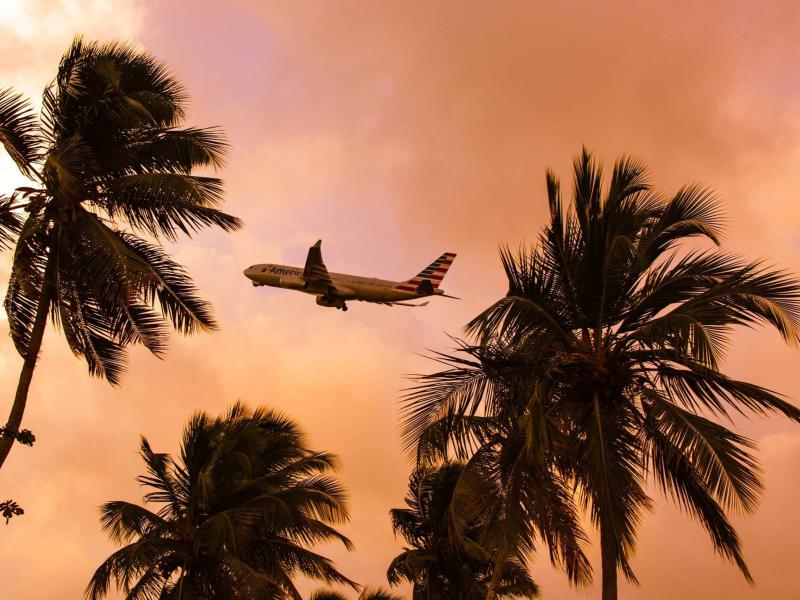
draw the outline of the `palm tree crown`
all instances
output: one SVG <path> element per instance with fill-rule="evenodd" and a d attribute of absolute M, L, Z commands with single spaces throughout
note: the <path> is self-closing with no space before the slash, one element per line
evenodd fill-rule
<path fill-rule="evenodd" d="M 525 551 L 521 544 L 501 558 L 492 552 L 495 548 L 485 543 L 488 538 L 486 528 L 491 525 L 477 509 L 482 503 L 469 503 L 467 490 L 474 490 L 468 481 L 470 474 L 462 464 L 446 462 L 438 467 L 421 467 L 413 472 L 409 482 L 409 490 L 405 501 L 407 508 L 397 508 L 390 511 L 394 532 L 402 536 L 409 546 L 392 561 L 387 573 L 388 580 L 393 585 L 406 581 L 413 584 L 413 599 L 446 598 L 465 600 L 481 600 L 487 595 L 487 587 L 498 569 L 497 595 L 502 598 L 532 598 L 538 596 L 538 588 L 527 572 Z"/>
<path fill-rule="evenodd" d="M 107 595 L 113 580 L 128 600 L 272 599 L 301 598 L 292 580 L 297 574 L 335 584 L 355 585 L 338 571 L 330 560 L 309 549 L 318 542 L 339 541 L 351 550 L 350 541 L 331 526 L 348 519 L 343 489 L 331 474 L 336 462 L 331 454 L 309 450 L 304 436 L 293 421 L 269 409 L 250 411 L 242 404 L 235 404 L 225 416 L 214 419 L 202 412 L 193 416 L 184 430 L 179 459 L 155 452 L 143 437 L 140 451 L 148 472 L 137 480 L 152 490 L 144 496 L 145 502 L 160 505 L 157 511 L 123 501 L 107 502 L 101 509 L 103 528 L 114 541 L 125 544 L 98 568 L 87 589 L 87 597 L 94 600 Z"/>
<path fill-rule="evenodd" d="M 382 588 L 375 589 L 366 587 L 358 595 L 357 600 L 403 600 L 400 596 L 394 594 Z M 347 600 L 346 596 L 336 591 L 328 590 L 317 590 L 310 596 L 310 600 Z"/>
<path fill-rule="evenodd" d="M 219 129 L 179 128 L 185 116 L 186 92 L 162 64 L 148 54 L 129 45 L 87 43 L 77 38 L 62 59 L 55 79 L 44 92 L 41 116 L 37 117 L 30 103 L 10 90 L 0 91 L 0 141 L 23 173 L 33 180 L 32 187 L 18 188 L 7 201 L 26 213 L 17 241 L 5 304 L 13 341 L 25 361 L 7 430 L 11 435 L 0 440 L 0 466 L 7 455 L 13 435 L 17 434 L 48 315 L 61 329 L 72 352 L 86 359 L 90 373 L 117 384 L 125 366 L 125 348 L 140 342 L 156 355 L 162 355 L 170 326 L 185 334 L 216 327 L 209 305 L 200 298 L 186 272 L 159 245 L 136 234 L 171 240 L 212 224 L 228 231 L 239 228 L 241 221 L 217 209 L 222 199 L 222 181 L 190 174 L 196 167 L 220 167 L 227 146 Z M 6 240 L 9 225 L 0 222 L 0 238 Z"/>
<path fill-rule="evenodd" d="M 752 442 L 713 420 L 728 417 L 731 411 L 777 412 L 800 421 L 800 411 L 768 389 L 726 376 L 719 367 L 734 326 L 766 324 L 775 328 L 790 345 L 800 341 L 800 284 L 790 274 L 713 249 L 686 244 L 690 237 L 720 245 L 721 212 L 713 194 L 697 185 L 685 186 L 665 200 L 650 189 L 643 166 L 627 157 L 616 162 L 608 188 L 603 191 L 601 170 L 586 150 L 575 162 L 574 203 L 563 206 L 558 178 L 547 172 L 550 221 L 535 247 L 515 253 L 503 251 L 502 257 L 509 283 L 508 293 L 470 323 L 467 330 L 478 336 L 478 345 L 465 348 L 469 358 L 452 357 L 451 369 L 435 375 L 427 382 L 428 392 L 412 396 L 407 428 L 412 439 L 424 440 L 427 429 L 458 443 L 463 421 L 452 418 L 440 426 L 435 415 L 474 416 L 497 398 L 497 374 L 528 382 L 525 394 L 502 394 L 501 401 L 519 403 L 510 412 L 530 416 L 532 426 L 525 442 L 530 454 L 547 450 L 560 473 L 573 481 L 600 532 L 604 599 L 616 598 L 616 569 L 635 580 L 629 562 L 642 512 L 653 506 L 646 489 L 647 477 L 705 526 L 717 551 L 736 563 L 749 580 L 738 537 L 727 516 L 729 510 L 752 511 L 762 488 Z"/>

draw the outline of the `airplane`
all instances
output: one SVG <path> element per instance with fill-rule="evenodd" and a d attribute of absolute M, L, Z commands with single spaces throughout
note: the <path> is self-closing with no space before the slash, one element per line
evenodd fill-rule
<path fill-rule="evenodd" d="M 407 303 L 408 301 L 434 296 L 455 298 L 444 293 L 439 286 L 455 257 L 455 253 L 445 253 L 414 277 L 408 280 L 400 282 L 335 273 L 329 273 L 322 259 L 320 239 L 309 250 L 304 268 L 273 264 L 258 264 L 245 269 L 243 273 L 256 286 L 268 286 L 294 290 L 315 295 L 317 304 L 326 307 L 333 307 L 345 311 L 349 310 L 345 301 L 352 300 L 369 302 L 393 306 L 419 307 L 427 305 L 428 301 L 418 304 Z"/>

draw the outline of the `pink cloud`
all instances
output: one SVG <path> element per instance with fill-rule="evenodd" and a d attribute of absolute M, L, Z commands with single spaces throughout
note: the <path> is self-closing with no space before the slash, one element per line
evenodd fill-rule
<path fill-rule="evenodd" d="M 6 595 L 24 600 L 79 596 L 92 571 L 112 548 L 99 531 L 95 506 L 112 498 L 138 499 L 136 444 L 142 432 L 160 449 L 173 451 L 185 419 L 196 408 L 217 412 L 236 400 L 276 406 L 306 426 L 315 445 L 340 454 L 354 516 L 347 530 L 359 551 L 333 553 L 344 572 L 364 583 L 382 584 L 386 565 L 401 544 L 392 537 L 386 511 L 402 501 L 409 464 L 400 451 L 395 410 L 403 374 L 431 368 L 413 353 L 450 346 L 444 332 L 458 334 L 465 321 L 505 291 L 496 245 L 536 239 L 544 210 L 544 168 L 551 165 L 568 181 L 571 158 L 585 142 L 607 161 L 626 151 L 651 164 L 656 185 L 667 192 L 688 180 L 701 180 L 720 191 L 730 215 L 729 248 L 800 270 L 798 187 L 798 85 L 788 57 L 800 54 L 798 9 L 794 3 L 674 5 L 635 3 L 505 4 L 502 9 L 480 2 L 398 3 L 240 2 L 230 7 L 206 0 L 187 5 L 177 2 L 119 5 L 137 15 L 134 28 L 102 3 L 86 3 L 68 28 L 86 26 L 91 36 L 132 37 L 169 63 L 193 95 L 192 123 L 223 125 L 234 145 L 225 176 L 229 210 L 246 220 L 246 228 L 232 237 L 206 232 L 173 248 L 215 306 L 223 328 L 219 334 L 174 341 L 164 363 L 138 350 L 120 390 L 91 379 L 56 334 L 47 338 L 26 421 L 41 440 L 34 449 L 17 449 L 0 475 L 0 490 L 23 503 L 28 513 L 1 532 L 0 575 Z M 635 565 L 643 587 L 622 589 L 621 598 L 658 599 L 681 597 L 776 599 L 797 597 L 800 587 L 784 558 L 798 554 L 792 531 L 798 430 L 779 419 L 742 422 L 743 430 L 760 440 L 768 487 L 760 512 L 740 525 L 757 584 L 749 589 L 733 568 L 720 562 L 700 530 L 663 501 L 645 521 Z M 310 297 L 250 287 L 240 271 L 262 260 L 301 265 L 307 247 L 320 237 L 331 270 L 405 278 L 446 249 L 460 253 L 445 286 L 464 301 L 438 302 L 416 311 L 357 305 L 346 314 L 317 308 Z M 727 363 L 731 373 L 800 398 L 795 351 L 783 349 L 775 335 L 749 331 L 741 335 Z M 58 52 L 33 52 L 41 42 L 18 35 L 1 50 L 0 79 L 4 85 L 41 86 L 52 76 Z M 533 567 L 548 599 L 573 597 L 562 575 L 552 572 L 543 559 Z M 0 346 L 0 385 L 13 390 L 20 362 L 9 342 Z M 46 15 L 67 4 L 63 2 L 40 6 Z M 59 51 L 73 32 L 54 37 Z"/>

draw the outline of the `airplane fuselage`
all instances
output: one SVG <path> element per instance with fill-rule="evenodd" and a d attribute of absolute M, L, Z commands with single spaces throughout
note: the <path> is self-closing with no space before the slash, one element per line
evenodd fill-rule
<path fill-rule="evenodd" d="M 256 264 L 244 270 L 244 275 L 251 280 L 254 286 L 268 286 L 299 291 L 316 296 L 317 305 L 340 309 L 344 311 L 348 310 L 347 301 L 354 300 L 384 304 L 392 306 L 425 306 L 427 302 L 419 304 L 409 304 L 403 301 L 413 300 L 435 295 L 449 297 L 438 287 L 457 254 L 449 252 L 443 254 L 417 275 L 406 281 L 394 281 L 329 272 L 323 261 L 321 247 L 322 241 L 318 240 L 309 250 L 304 268 L 275 264 Z"/>
<path fill-rule="evenodd" d="M 396 289 L 402 282 L 330 272 L 330 277 L 336 289 L 335 300 L 364 300 L 372 302 L 393 302 L 413 300 L 444 293 L 440 290 L 431 290 L 431 293 L 421 293 Z M 249 267 L 244 273 L 256 286 L 266 286 L 296 290 L 334 301 L 334 297 L 329 299 L 327 287 L 310 284 L 303 279 L 303 268 L 274 264 L 260 264 Z"/>

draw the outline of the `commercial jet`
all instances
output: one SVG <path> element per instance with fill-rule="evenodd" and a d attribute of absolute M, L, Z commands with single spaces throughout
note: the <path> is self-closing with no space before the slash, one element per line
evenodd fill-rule
<path fill-rule="evenodd" d="M 428 302 L 414 304 L 407 302 L 433 296 L 455 298 L 444 293 L 439 286 L 455 257 L 456 253 L 445 253 L 416 276 L 408 280 L 400 282 L 335 273 L 329 273 L 323 261 L 321 251 L 321 239 L 309 249 L 304 268 L 272 264 L 260 264 L 251 266 L 244 271 L 244 275 L 251 280 L 254 286 L 268 286 L 294 290 L 315 295 L 317 304 L 326 307 L 334 307 L 347 312 L 346 300 L 362 301 L 394 306 L 406 306 L 415 307 L 426 306 Z"/>

